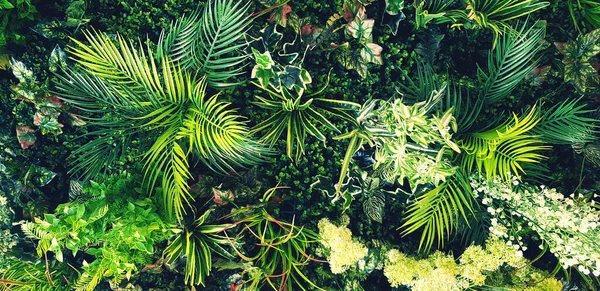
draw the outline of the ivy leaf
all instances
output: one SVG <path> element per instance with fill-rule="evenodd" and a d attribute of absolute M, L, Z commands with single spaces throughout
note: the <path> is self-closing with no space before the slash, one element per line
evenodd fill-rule
<path fill-rule="evenodd" d="M 385 7 L 385 12 L 390 15 L 397 15 L 401 13 L 402 13 L 402 9 L 404 8 L 404 0 L 385 0 L 386 8 Z"/>
<path fill-rule="evenodd" d="M 32 146 L 36 141 L 35 130 L 27 126 L 17 126 L 16 128 L 16 132 L 17 138 L 22 149 L 26 149 Z"/>
<path fill-rule="evenodd" d="M 284 27 L 286 27 L 287 23 L 287 14 L 291 12 L 292 8 L 287 4 L 285 4 L 275 9 L 271 14 L 269 20 L 278 24 Z"/>
<path fill-rule="evenodd" d="M 382 65 L 383 63 L 381 55 L 382 49 L 382 47 L 377 44 L 373 43 L 367 43 L 365 47 L 362 48 L 361 52 L 361 56 L 365 63 L 372 63 Z"/>
<path fill-rule="evenodd" d="M 275 64 L 270 55 L 269 50 L 262 54 L 257 50 L 253 48 L 252 49 L 256 61 L 256 65 L 254 66 L 251 74 L 251 78 L 257 78 L 262 87 L 267 87 L 271 79 L 275 77 L 275 74 L 273 70 L 273 65 Z"/>
<path fill-rule="evenodd" d="M 394 36 L 396 35 L 399 27 L 399 23 L 404 20 L 406 19 L 406 15 L 401 11 L 399 13 L 395 15 L 387 14 L 384 15 L 382 20 L 382 24 L 389 27 L 391 31 Z"/>
<path fill-rule="evenodd" d="M 362 43 L 372 43 L 372 32 L 374 24 L 374 19 L 367 19 L 365 20 L 357 18 L 353 21 L 347 26 L 347 30 L 348 34 L 352 36 L 353 38 L 358 39 Z"/>
<path fill-rule="evenodd" d="M 274 85 L 278 87 L 281 85 L 285 86 L 286 88 L 290 90 L 295 88 L 299 93 L 305 89 L 306 89 L 306 84 L 309 84 L 313 81 L 308 71 L 299 67 L 289 65 L 285 66 L 283 71 L 277 73 L 277 77 L 274 79 Z"/>
<path fill-rule="evenodd" d="M 13 58 L 10 62 L 12 68 L 12 72 L 15 77 L 20 81 L 18 82 L 24 83 L 35 82 L 35 78 L 33 73 L 23 62 L 16 60 Z"/>
<path fill-rule="evenodd" d="M 54 48 L 50 56 L 49 61 L 49 70 L 52 72 L 57 72 L 59 67 L 60 68 L 65 68 L 67 65 L 67 56 L 66 54 L 58 44 L 54 47 Z"/>
<path fill-rule="evenodd" d="M 296 46 L 296 41 L 298 38 L 297 34 L 296 36 L 295 34 L 293 41 L 285 43 L 282 50 L 278 54 L 281 58 L 285 64 L 292 64 L 298 57 L 300 55 L 299 50 Z"/>
<path fill-rule="evenodd" d="M 277 25 L 274 23 L 268 25 L 264 28 L 261 31 L 263 35 L 262 39 L 263 41 L 264 47 L 269 51 L 273 51 L 274 49 L 282 39 L 283 37 L 283 33 L 277 31 Z"/>

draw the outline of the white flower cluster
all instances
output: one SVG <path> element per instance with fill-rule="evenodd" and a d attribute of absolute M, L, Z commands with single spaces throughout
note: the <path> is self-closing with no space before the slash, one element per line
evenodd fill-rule
<path fill-rule="evenodd" d="M 529 228 L 537 233 L 542 241 L 540 248 L 547 244 L 549 249 L 560 261 L 564 268 L 575 267 L 585 275 L 600 276 L 600 216 L 598 211 L 594 206 L 594 202 L 584 199 L 582 195 L 566 197 L 555 190 L 542 186 L 538 188 L 518 181 L 515 176 L 508 182 L 497 179 L 490 181 L 471 179 L 471 184 L 474 191 L 473 196 L 482 198 L 482 204 L 487 205 L 487 211 L 492 215 L 490 233 L 503 238 L 519 252 L 526 250 L 526 246 L 519 235 L 524 228 Z"/>

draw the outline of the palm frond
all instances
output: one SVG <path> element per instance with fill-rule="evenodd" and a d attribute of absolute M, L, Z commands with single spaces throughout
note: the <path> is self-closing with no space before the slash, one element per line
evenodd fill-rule
<path fill-rule="evenodd" d="M 494 50 L 490 51 L 488 59 L 488 67 L 487 74 L 481 67 L 478 71 L 478 79 L 483 83 L 483 87 L 477 99 L 482 99 L 488 104 L 501 101 L 507 97 L 512 91 L 525 77 L 530 72 L 535 68 L 539 60 L 535 56 L 545 35 L 545 26 L 541 25 L 542 22 L 537 22 L 531 26 L 525 21 L 517 31 L 505 30 L 499 40 L 499 43 Z"/>
<path fill-rule="evenodd" d="M 492 29 L 496 35 L 501 34 L 504 29 L 511 29 L 507 22 L 530 14 L 544 8 L 549 5 L 549 2 L 541 2 L 538 0 L 466 0 L 467 8 L 469 11 L 469 19 L 474 21 L 482 27 L 488 27 Z"/>
<path fill-rule="evenodd" d="M 540 112 L 541 119 L 539 123 L 532 129 L 532 133 L 538 135 L 541 140 L 547 143 L 554 144 L 565 144 L 586 143 L 595 141 L 598 138 L 594 135 L 598 132 L 598 120 L 587 116 L 595 110 L 586 110 L 584 105 L 576 105 L 582 98 L 573 100 L 566 100 L 553 106 L 549 109 Z"/>
<path fill-rule="evenodd" d="M 158 56 L 168 56 L 172 59 L 181 63 L 185 68 L 197 71 L 207 76 L 208 84 L 212 87 L 226 87 L 238 84 L 229 80 L 233 77 L 244 73 L 242 63 L 247 58 L 246 54 L 241 52 L 246 43 L 241 41 L 250 24 L 250 20 L 247 14 L 250 2 L 230 0 L 212 0 L 205 4 L 201 13 L 197 11 L 178 22 L 172 24 L 168 32 L 163 32 L 160 39 Z"/>
<path fill-rule="evenodd" d="M 425 101 L 430 97 L 432 92 L 437 91 L 441 91 L 442 83 L 438 74 L 436 74 L 431 66 L 422 62 L 417 62 L 417 76 L 414 80 L 405 73 L 403 71 L 403 76 L 409 84 L 399 83 L 399 90 L 397 87 L 396 91 L 410 104 Z"/>
<path fill-rule="evenodd" d="M 188 168 L 188 155 L 192 152 L 212 170 L 225 174 L 238 168 L 261 163 L 270 151 L 250 139 L 249 131 L 234 110 L 229 109 L 229 103 L 219 101 L 216 95 L 206 99 L 206 77 L 199 78 L 165 56 L 156 61 L 151 50 L 147 48 L 148 54 L 143 53 L 144 49 L 137 49 L 128 41 L 117 35 L 117 46 L 105 35 L 98 33 L 86 33 L 89 45 L 77 42 L 78 47 L 71 49 L 87 73 L 66 70 L 67 76 L 61 77 L 58 87 L 64 100 L 91 114 L 108 113 L 98 117 L 87 118 L 89 131 L 85 137 L 94 139 L 73 153 L 76 157 L 72 171 L 81 172 L 87 177 L 92 177 L 122 157 L 133 144 L 134 138 L 139 138 L 137 145 L 140 151 L 145 153 L 145 186 L 152 189 L 161 176 L 165 206 L 169 214 L 175 214 L 179 219 L 190 200 L 187 179 L 191 177 Z"/>
<path fill-rule="evenodd" d="M 7 269 L 4 270 L 0 279 L 0 291 L 18 290 L 29 291 L 64 291 L 73 289 L 69 284 L 68 280 L 73 279 L 68 272 L 64 272 L 69 268 L 65 265 L 57 266 L 53 264 L 46 266 L 42 260 L 34 263 L 21 259 L 15 259 L 7 258 Z"/>
<path fill-rule="evenodd" d="M 136 49 L 131 41 L 126 40 L 122 36 L 118 35 L 115 44 L 107 35 L 94 31 L 84 31 L 84 35 L 89 45 L 87 45 L 75 39 L 71 39 L 75 44 L 75 46 L 69 46 L 68 51 L 77 58 L 76 60 L 83 70 L 94 76 L 95 76 L 108 83 L 114 87 L 113 94 L 117 94 L 118 101 L 133 104 L 140 104 L 148 92 L 162 92 L 162 86 L 157 69 L 152 57 L 152 53 L 148 47 L 149 59 L 143 49 Z"/>
<path fill-rule="evenodd" d="M 456 229 L 460 217 L 466 220 L 468 213 L 473 213 L 473 204 L 474 200 L 470 184 L 468 178 L 464 172 L 459 170 L 451 177 L 434 189 L 417 198 L 415 202 L 409 206 L 407 213 L 406 220 L 401 227 L 403 230 L 402 235 L 406 235 L 421 229 L 422 233 L 418 249 L 427 251 L 431 249 L 436 240 L 438 247 L 443 247 L 445 241 L 448 240 L 451 234 Z"/>
<path fill-rule="evenodd" d="M 272 152 L 261 144 L 252 140 L 249 132 L 244 122 L 240 121 L 236 112 L 228 108 L 230 104 L 217 99 L 218 95 L 214 95 L 206 100 L 200 99 L 187 113 L 184 118 L 184 127 L 182 132 L 189 136 L 190 147 L 202 162 L 215 172 L 226 173 L 233 171 L 237 168 L 244 168 L 250 165 L 255 165 L 263 162 Z M 201 85 L 196 87 L 196 92 L 201 92 L 205 86 Z"/>
<path fill-rule="evenodd" d="M 520 178 L 520 174 L 526 172 L 521 164 L 527 163 L 531 164 L 530 167 L 544 159 L 545 157 L 537 152 L 549 149 L 549 147 L 543 145 L 542 141 L 535 136 L 526 134 L 538 124 L 539 120 L 538 112 L 535 105 L 526 116 L 520 118 L 514 115 L 513 119 L 493 129 L 484 132 L 474 133 L 468 136 L 459 143 L 461 148 L 465 151 L 461 155 L 461 165 L 463 170 L 468 173 L 472 172 L 474 165 L 480 171 L 484 171 L 488 179 L 499 176 L 506 180 L 510 180 L 512 174 Z"/>

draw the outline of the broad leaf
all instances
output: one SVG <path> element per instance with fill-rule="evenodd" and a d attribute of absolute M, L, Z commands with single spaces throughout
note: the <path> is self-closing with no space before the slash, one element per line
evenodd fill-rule
<path fill-rule="evenodd" d="M 52 72 L 57 72 L 59 68 L 63 68 L 67 66 L 66 62 L 67 58 L 66 54 L 61 48 L 58 44 L 57 44 L 53 50 L 49 59 L 49 70 Z"/>
<path fill-rule="evenodd" d="M 365 20 L 356 18 L 355 20 L 348 24 L 346 31 L 354 38 L 359 40 L 362 43 L 372 43 L 372 32 L 374 24 L 374 19 L 367 19 Z"/>
<path fill-rule="evenodd" d="M 287 23 L 287 14 L 291 12 L 292 8 L 287 4 L 285 4 L 277 8 L 272 11 L 270 16 L 269 21 L 274 22 L 281 26 L 286 27 Z"/>
<path fill-rule="evenodd" d="M 17 126 L 16 131 L 16 135 L 20 145 L 22 149 L 26 149 L 32 146 L 36 141 L 35 130 L 29 127 L 25 126 Z"/>

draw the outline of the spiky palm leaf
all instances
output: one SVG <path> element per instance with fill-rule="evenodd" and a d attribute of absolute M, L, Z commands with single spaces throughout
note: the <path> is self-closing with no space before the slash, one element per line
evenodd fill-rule
<path fill-rule="evenodd" d="M 535 56 L 545 35 L 545 24 L 542 22 L 537 22 L 531 26 L 525 21 L 518 30 L 505 30 L 505 33 L 500 37 L 499 42 L 495 49 L 490 51 L 488 59 L 488 65 L 487 72 L 480 68 L 478 71 L 478 79 L 483 82 L 483 89 L 480 93 L 478 98 L 484 100 L 487 104 L 498 102 L 506 98 L 512 91 L 526 76 L 530 72 L 536 67 L 538 60 Z"/>
<path fill-rule="evenodd" d="M 598 132 L 598 120 L 590 117 L 585 116 L 595 111 L 593 110 L 586 110 L 584 105 L 576 105 L 582 98 L 574 100 L 566 100 L 553 106 L 549 110 L 540 111 L 541 120 L 532 130 L 533 134 L 539 135 L 542 141 L 552 144 L 571 144 L 593 142 L 598 138 L 594 134 Z"/>
<path fill-rule="evenodd" d="M 158 57 L 167 56 L 181 63 L 184 68 L 197 71 L 207 76 L 208 84 L 212 87 L 226 87 L 238 84 L 230 79 L 244 73 L 242 63 L 247 58 L 246 54 L 241 52 L 246 43 L 242 41 L 245 33 L 251 23 L 247 13 L 250 2 L 230 0 L 212 0 L 205 4 L 201 13 L 199 10 L 171 25 L 170 29 L 162 32 L 158 47 Z"/>
<path fill-rule="evenodd" d="M 549 2 L 541 2 L 538 0 L 466 0 L 465 2 L 467 6 L 468 14 L 468 19 L 473 21 L 482 27 L 491 28 L 496 35 L 500 34 L 505 30 L 510 28 L 507 22 L 530 14 L 544 8 L 549 5 Z"/>
<path fill-rule="evenodd" d="M 236 168 L 259 163 L 268 151 L 249 138 L 249 132 L 236 113 L 228 108 L 229 104 L 218 100 L 216 95 L 206 98 L 206 83 L 204 78 L 199 79 L 164 55 L 157 63 L 149 47 L 147 57 L 142 48 L 136 49 L 131 42 L 117 36 L 117 46 L 106 35 L 87 32 L 86 37 L 90 45 L 76 42 L 77 46 L 70 49 L 86 73 L 67 71 L 67 77 L 63 77 L 57 86 L 63 99 L 74 106 L 89 113 L 107 113 L 100 117 L 90 117 L 88 124 L 90 131 L 88 137 L 95 138 L 74 152 L 77 156 L 72 171 L 81 171 L 84 176 L 91 177 L 124 154 L 129 147 L 136 147 L 144 153 L 146 186 L 151 189 L 162 174 L 162 183 L 165 205 L 168 212 L 180 218 L 190 200 L 187 179 L 191 177 L 188 168 L 188 155 L 192 153 L 214 171 L 226 173 Z M 137 136 L 142 136 L 139 145 L 131 142 Z"/>
<path fill-rule="evenodd" d="M 193 285 L 204 285 L 205 277 L 209 275 L 212 267 L 212 252 L 216 253 L 227 258 L 233 258 L 233 255 L 223 248 L 221 245 L 229 244 L 230 240 L 227 237 L 217 234 L 232 226 L 231 224 L 211 225 L 205 224 L 206 220 L 212 211 L 207 211 L 197 219 L 193 223 L 190 227 L 177 230 L 179 232 L 171 243 L 167 247 L 164 251 L 168 264 L 170 264 L 180 257 L 186 257 L 185 275 L 184 282 Z"/>
<path fill-rule="evenodd" d="M 422 233 L 418 249 L 427 251 L 431 249 L 437 240 L 437 247 L 443 247 L 444 242 L 449 238 L 451 233 L 456 229 L 460 217 L 467 221 L 467 215 L 474 212 L 473 207 L 474 200 L 470 184 L 467 175 L 459 169 L 454 175 L 434 189 L 418 197 L 414 203 L 409 206 L 407 213 L 406 220 L 401 227 L 403 230 L 402 234 L 405 235 L 412 233 L 422 228 Z"/>
<path fill-rule="evenodd" d="M 353 117 L 345 111 L 357 109 L 361 106 L 356 103 L 348 101 L 316 97 L 312 98 L 303 98 L 303 96 L 294 96 L 292 93 L 282 86 L 281 93 L 266 88 L 262 88 L 270 94 L 271 98 L 255 97 L 260 101 L 254 102 L 257 106 L 272 112 L 270 117 L 256 125 L 252 130 L 252 133 L 256 133 L 266 130 L 265 134 L 260 140 L 273 146 L 285 132 L 286 138 L 286 152 L 288 157 L 298 159 L 304 154 L 305 140 L 307 135 L 311 135 L 322 141 L 326 140 L 325 136 L 317 126 L 321 125 L 331 130 L 339 133 L 337 127 L 325 116 L 332 115 L 345 120 L 352 121 Z"/>
<path fill-rule="evenodd" d="M 459 142 L 460 146 L 463 151 L 461 158 L 461 162 L 463 170 L 468 173 L 472 172 L 475 165 L 479 171 L 484 171 L 488 179 L 499 176 L 506 180 L 510 180 L 511 175 L 520 177 L 520 174 L 525 172 L 522 164 L 527 163 L 534 165 L 540 162 L 545 157 L 537 152 L 549 149 L 549 147 L 543 145 L 542 141 L 535 136 L 528 134 L 529 131 L 533 129 L 540 119 L 535 105 L 527 115 L 520 118 L 514 115 L 512 119 L 493 129 L 484 132 L 474 133 Z"/>

